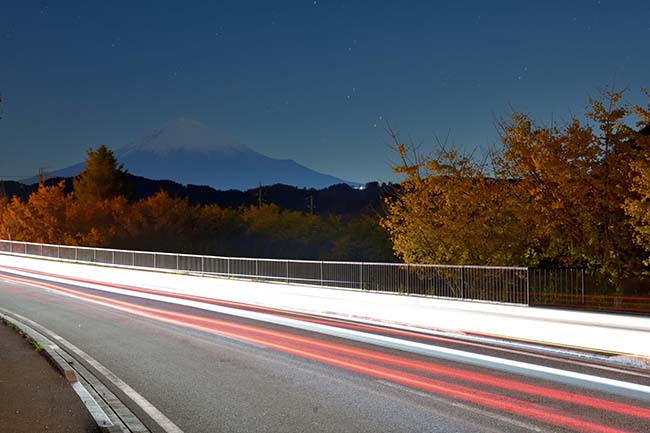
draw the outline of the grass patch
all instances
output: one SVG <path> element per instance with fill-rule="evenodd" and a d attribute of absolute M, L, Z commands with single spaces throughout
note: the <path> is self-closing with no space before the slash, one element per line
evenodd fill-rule
<path fill-rule="evenodd" d="M 37 352 L 41 352 L 44 348 L 42 344 L 40 342 L 36 341 L 35 340 L 32 344 L 34 348 Z"/>

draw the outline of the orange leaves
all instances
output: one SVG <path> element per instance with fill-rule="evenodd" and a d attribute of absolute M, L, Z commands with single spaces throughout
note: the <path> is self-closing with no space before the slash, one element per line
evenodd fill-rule
<path fill-rule="evenodd" d="M 67 238 L 68 229 L 67 210 L 72 200 L 70 196 L 64 192 L 64 181 L 56 185 L 50 186 L 40 185 L 37 191 L 31 195 L 26 203 L 14 197 L 5 210 L 3 217 L 4 230 L 15 240 L 27 240 L 37 242 L 63 243 Z"/>
<path fill-rule="evenodd" d="M 635 140 L 639 150 L 639 155 L 631 165 L 632 189 L 632 194 L 628 197 L 623 205 L 624 212 L 630 217 L 636 242 L 643 247 L 647 253 L 650 253 L 650 136 L 640 136 Z M 650 267 L 650 257 L 646 254 L 645 264 Z"/>
<path fill-rule="evenodd" d="M 286 258 L 384 260 L 392 259 L 388 238 L 372 217 L 360 217 L 348 222 L 335 215 L 325 217 L 280 209 L 277 205 L 248 206 L 238 209 L 222 208 L 216 205 L 202 206 L 190 204 L 187 199 L 174 197 L 163 191 L 132 204 L 123 196 L 98 200 L 78 200 L 74 195 L 65 193 L 64 183 L 52 186 L 42 186 L 24 202 L 16 198 L 10 203 L 0 197 L 0 230 L 3 235 L 18 240 L 62 244 L 207 254 Z"/>
<path fill-rule="evenodd" d="M 443 145 L 433 157 L 413 156 L 425 170 L 417 177 L 402 165 L 394 169 L 404 176 L 401 191 L 387 202 L 388 216 L 381 222 L 391 235 L 396 253 L 405 260 L 451 263 L 534 265 L 546 263 L 568 266 L 591 266 L 599 269 L 612 280 L 639 273 L 639 250 L 632 240 L 633 233 L 621 207 L 626 203 L 626 212 L 637 220 L 636 235 L 650 251 L 650 184 L 650 143 L 642 142 L 629 124 L 629 115 L 633 112 L 650 123 L 650 108 L 633 107 L 622 103 L 623 93 L 608 90 L 592 101 L 584 122 L 575 116 L 563 124 L 539 125 L 529 114 L 517 113 L 499 124 L 502 147 L 491 154 L 488 169 L 470 156 L 446 150 Z M 630 172 L 632 168 L 638 174 L 632 189 Z M 640 153 L 645 152 L 646 160 L 636 163 Z M 400 147 L 400 154 L 417 153 Z M 636 193 L 637 200 L 629 200 Z"/>
<path fill-rule="evenodd" d="M 41 184 L 36 192 L 32 193 L 26 203 L 16 197 L 5 207 L 0 224 L 5 235 L 17 240 L 58 244 L 98 246 L 106 245 L 118 231 L 116 221 L 119 215 L 123 213 L 127 202 L 124 198 L 92 203 L 75 201 L 71 194 L 66 194 L 64 190 L 64 182 L 62 181 L 56 185 L 48 186 Z"/>

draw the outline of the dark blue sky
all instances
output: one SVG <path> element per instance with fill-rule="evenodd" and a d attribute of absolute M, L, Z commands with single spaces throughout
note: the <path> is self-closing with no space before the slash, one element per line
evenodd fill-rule
<path fill-rule="evenodd" d="M 436 1 L 208 1 L 204 2 L 128 1 L 0 1 L 0 90 L 5 100 L 4 117 L 0 122 L 0 176 L 32 175 L 40 165 L 56 169 L 83 160 L 85 149 L 102 144 L 117 148 L 174 118 L 187 117 L 202 121 L 226 137 L 233 138 L 269 156 L 294 159 L 312 168 L 353 181 L 395 180 L 388 163 L 392 160 L 384 127 L 387 120 L 402 133 L 427 146 L 435 136 L 448 136 L 460 146 L 485 148 L 498 140 L 493 121 L 513 108 L 530 112 L 540 119 L 561 118 L 584 111 L 588 97 L 610 83 L 630 88 L 629 101 L 640 102 L 639 87 L 650 86 L 650 4 L 646 1 L 453 1 L 446 5 Z"/>

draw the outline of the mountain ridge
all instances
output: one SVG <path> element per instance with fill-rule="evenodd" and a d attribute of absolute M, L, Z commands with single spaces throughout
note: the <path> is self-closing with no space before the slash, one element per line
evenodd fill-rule
<path fill-rule="evenodd" d="M 291 159 L 278 159 L 267 156 L 237 142 L 220 139 L 214 132 L 205 125 L 195 120 L 184 118 L 180 118 L 168 122 L 162 127 L 113 151 L 117 159 L 132 174 L 155 180 L 169 180 L 183 184 L 206 185 L 219 190 L 239 189 L 244 190 L 261 185 L 285 184 L 305 188 L 322 188 L 341 183 L 356 186 L 360 184 L 313 170 Z M 72 177 L 77 175 L 84 169 L 84 163 L 78 163 L 47 174 L 54 177 Z M 35 183 L 37 178 L 24 179 L 24 183 Z"/>
<path fill-rule="evenodd" d="M 152 196 L 162 190 L 174 197 L 184 198 L 194 205 L 217 205 L 228 208 L 237 208 L 241 206 L 257 205 L 260 201 L 264 204 L 274 204 L 284 209 L 315 213 L 320 215 L 335 214 L 348 218 L 368 212 L 381 215 L 383 207 L 383 198 L 392 193 L 399 185 L 370 182 L 361 188 L 343 184 L 332 185 L 325 188 L 302 188 L 281 184 L 268 185 L 244 190 L 217 190 L 209 186 L 189 184 L 185 185 L 169 180 L 153 180 L 130 174 L 126 174 L 132 191 L 130 200 L 135 202 Z M 0 195 L 11 199 L 14 195 L 25 201 L 38 188 L 37 184 L 28 185 L 14 181 L 0 181 Z M 63 180 L 65 193 L 73 192 L 73 177 L 52 177 L 45 180 L 45 185 L 54 185 Z"/>

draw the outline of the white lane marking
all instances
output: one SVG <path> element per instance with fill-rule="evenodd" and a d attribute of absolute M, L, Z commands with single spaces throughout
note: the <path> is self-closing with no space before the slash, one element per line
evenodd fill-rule
<path fill-rule="evenodd" d="M 14 316 L 31 327 L 39 328 L 43 330 L 47 329 L 48 338 L 55 340 L 79 357 L 83 359 L 91 365 L 129 397 L 136 404 L 145 412 L 167 433 L 185 433 L 151 403 L 102 364 L 62 337 L 39 324 L 25 317 L 15 313 L 10 313 Z M 0 309 L 6 313 L 8 311 Z"/>
<path fill-rule="evenodd" d="M 433 357 L 442 358 L 509 372 L 513 372 L 544 379 L 582 386 L 587 388 L 650 401 L 650 386 L 633 383 L 518 361 L 406 340 L 315 323 L 311 323 L 289 318 L 274 316 L 270 314 L 249 311 L 160 295 L 137 292 L 97 284 L 76 281 L 63 278 L 38 276 L 27 272 L 15 271 L 15 273 L 37 278 L 119 294 L 186 306 L 215 312 L 314 332 Z"/>

